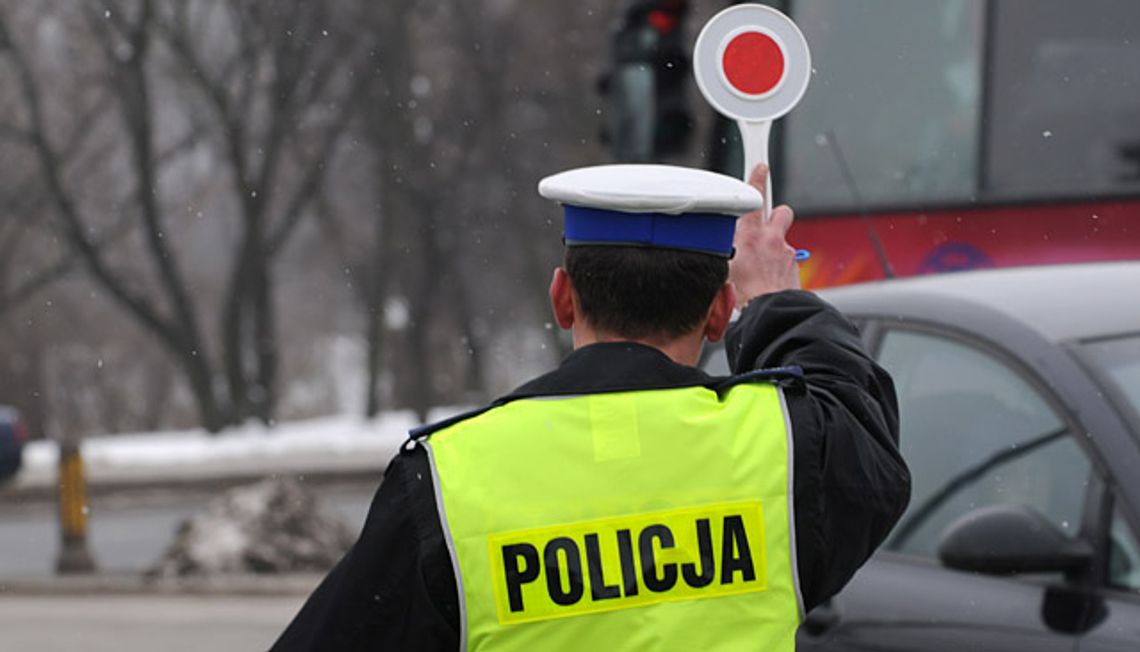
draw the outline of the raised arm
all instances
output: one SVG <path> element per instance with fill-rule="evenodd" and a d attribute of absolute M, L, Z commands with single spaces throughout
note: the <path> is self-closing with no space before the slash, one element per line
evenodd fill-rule
<path fill-rule="evenodd" d="M 809 292 L 799 290 L 793 250 L 783 238 L 792 221 L 791 209 L 779 207 L 767 224 L 757 213 L 744 217 L 737 230 L 736 255 L 729 275 L 744 306 L 739 320 L 728 329 L 726 344 L 730 367 L 735 374 L 767 367 L 797 366 L 803 369 L 804 381 L 784 388 L 794 436 L 794 492 L 799 576 L 807 610 L 837 593 L 882 542 L 905 508 L 910 496 L 910 475 L 898 449 L 898 408 L 892 378 L 869 356 L 855 327 L 831 305 Z M 762 186 L 765 171 L 758 168 L 750 182 Z"/>

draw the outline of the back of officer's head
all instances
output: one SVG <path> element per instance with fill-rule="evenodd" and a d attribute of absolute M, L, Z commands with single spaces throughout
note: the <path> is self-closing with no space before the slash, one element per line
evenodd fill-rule
<path fill-rule="evenodd" d="M 689 251 L 631 246 L 585 246 L 570 246 L 566 250 L 564 265 L 578 299 L 582 316 L 595 329 L 625 338 L 678 337 L 689 333 L 702 324 L 717 293 L 727 280 L 729 262 L 723 257 Z"/>

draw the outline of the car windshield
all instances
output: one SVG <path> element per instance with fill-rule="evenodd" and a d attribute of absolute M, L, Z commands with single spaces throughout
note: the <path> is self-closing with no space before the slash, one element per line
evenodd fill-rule
<path fill-rule="evenodd" d="M 1126 407 L 1130 409 L 1132 417 L 1140 428 L 1140 334 L 1123 336 L 1089 342 L 1083 346 L 1090 360 L 1103 372 L 1103 376 L 1113 385 L 1118 395 L 1123 397 Z"/>

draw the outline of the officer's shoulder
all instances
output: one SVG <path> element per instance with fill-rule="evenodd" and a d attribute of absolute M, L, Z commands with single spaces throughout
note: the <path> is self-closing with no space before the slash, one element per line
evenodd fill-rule
<path fill-rule="evenodd" d="M 419 426 L 410 430 L 408 434 L 408 439 L 402 450 L 414 449 L 415 443 L 423 441 L 435 433 L 483 414 L 500 405 L 500 400 L 485 406 L 459 413 L 441 420 Z"/>
<path fill-rule="evenodd" d="M 739 386 L 764 383 L 768 383 L 780 385 L 785 384 L 798 384 L 804 382 L 804 373 L 801 367 L 797 365 L 759 369 L 726 377 L 717 378 L 709 387 L 720 394 Z"/>

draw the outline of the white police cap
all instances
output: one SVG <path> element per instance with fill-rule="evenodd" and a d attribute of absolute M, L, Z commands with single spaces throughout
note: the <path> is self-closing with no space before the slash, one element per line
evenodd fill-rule
<path fill-rule="evenodd" d="M 762 194 L 751 186 L 735 178 L 703 170 L 668 165 L 623 164 L 595 166 L 567 171 L 542 179 L 538 188 L 540 195 L 563 204 L 566 245 L 629 245 L 697 251 L 722 256 L 731 256 L 736 217 L 761 208 Z"/>

